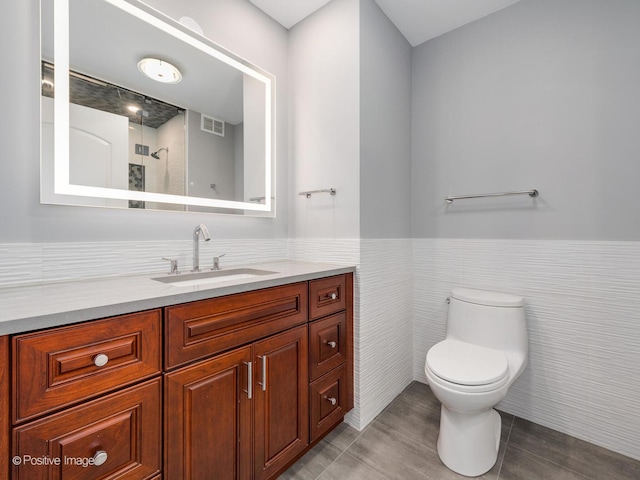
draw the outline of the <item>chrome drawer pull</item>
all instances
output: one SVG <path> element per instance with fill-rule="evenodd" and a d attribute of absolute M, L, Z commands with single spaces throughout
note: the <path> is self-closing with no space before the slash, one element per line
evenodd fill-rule
<path fill-rule="evenodd" d="M 100 450 L 93 456 L 93 464 L 96 466 L 100 466 L 104 464 L 107 460 L 108 459 L 108 455 L 106 451 Z"/>
<path fill-rule="evenodd" d="M 332 406 L 335 406 L 337 402 L 336 398 L 332 397 L 325 397 L 326 400 L 330 402 Z"/>
<path fill-rule="evenodd" d="M 262 360 L 262 382 L 258 382 L 258 384 L 262 386 L 262 390 L 266 392 L 267 386 L 267 359 L 266 355 L 264 356 L 258 356 L 258 358 Z"/>
<path fill-rule="evenodd" d="M 247 365 L 247 390 L 244 391 L 247 393 L 248 399 L 252 399 L 252 382 L 253 384 L 252 375 L 252 362 L 244 362 L 245 365 Z"/>
<path fill-rule="evenodd" d="M 329 345 L 330 348 L 335 348 L 337 344 L 336 343 L 335 341 L 327 341 L 326 344 Z"/>
<path fill-rule="evenodd" d="M 109 361 L 109 357 L 105 354 L 99 354 L 94 357 L 94 361 L 93 362 L 96 367 L 101 367 L 105 366 L 108 362 Z"/>

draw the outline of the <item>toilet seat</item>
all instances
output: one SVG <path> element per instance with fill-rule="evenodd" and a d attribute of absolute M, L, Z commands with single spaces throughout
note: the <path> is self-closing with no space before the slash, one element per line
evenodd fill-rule
<path fill-rule="evenodd" d="M 450 388 L 468 392 L 485 392 L 499 388 L 505 384 L 509 378 L 508 360 L 505 354 L 500 351 L 452 339 L 447 339 L 433 346 L 426 355 L 426 367 L 442 382 Z"/>

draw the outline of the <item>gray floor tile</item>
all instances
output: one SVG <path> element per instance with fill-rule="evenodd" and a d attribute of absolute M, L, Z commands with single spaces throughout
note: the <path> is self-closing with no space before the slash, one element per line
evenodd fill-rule
<path fill-rule="evenodd" d="M 418 405 L 428 407 L 439 406 L 440 404 L 433 394 L 429 386 L 420 382 L 414 381 L 405 388 L 399 397 L 414 401 Z"/>
<path fill-rule="evenodd" d="M 341 451 L 345 450 L 357 439 L 361 432 L 358 431 L 346 423 L 343 422 L 323 438 Z"/>
<path fill-rule="evenodd" d="M 586 478 L 579 474 L 561 467 L 551 462 L 509 445 L 505 454 L 504 460 L 500 469 L 499 480 L 586 480 Z M 616 477 L 602 477 L 601 480 L 610 479 L 612 480 Z"/>
<path fill-rule="evenodd" d="M 435 449 L 439 431 L 440 411 L 440 405 L 431 405 L 428 407 L 415 403 L 412 399 L 401 395 L 391 403 L 376 420 L 387 427 L 411 438 L 421 444 L 427 445 Z"/>
<path fill-rule="evenodd" d="M 317 480 L 389 480 L 385 476 L 375 470 L 347 453 L 343 453 Z"/>
<path fill-rule="evenodd" d="M 509 445 L 533 454 L 555 464 L 594 480 L 610 479 L 621 480 L 636 480 L 640 478 L 640 462 L 595 445 L 516 417 L 509 440 Z"/>
<path fill-rule="evenodd" d="M 417 442 L 377 421 L 374 421 L 353 444 L 347 451 L 352 456 L 383 474 L 391 480 L 424 479 L 430 463 L 439 461 L 435 450 Z"/>
<path fill-rule="evenodd" d="M 359 432 L 345 423 L 341 424 L 298 462 L 279 478 L 283 480 L 462 480 L 468 477 L 459 476 L 442 464 L 437 453 L 437 441 L 440 417 L 440 405 L 426 385 L 413 381 L 377 418 L 365 431 Z M 502 440 L 496 464 L 489 472 L 477 478 L 485 480 L 640 480 L 640 462 L 569 436 L 512 416 L 500 411 L 502 421 Z"/>
<path fill-rule="evenodd" d="M 411 397 L 403 393 L 392 402 L 376 419 L 390 428 L 394 429 L 405 435 L 409 436 L 418 442 L 425 443 L 435 449 L 439 432 L 440 414 L 441 407 L 439 403 L 433 403 L 429 402 L 427 406 L 418 403 Z M 501 442 L 508 440 L 514 417 L 510 414 L 498 411 L 502 419 L 501 436 Z"/>
<path fill-rule="evenodd" d="M 323 439 L 313 449 L 308 452 L 285 472 L 278 478 L 281 480 L 314 480 L 320 476 L 340 455 L 343 452 L 335 446 Z"/>

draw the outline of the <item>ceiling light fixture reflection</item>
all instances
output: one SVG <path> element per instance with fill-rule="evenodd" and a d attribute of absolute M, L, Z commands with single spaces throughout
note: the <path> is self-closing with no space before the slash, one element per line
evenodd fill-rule
<path fill-rule="evenodd" d="M 182 79 L 182 75 L 178 68 L 168 62 L 155 58 L 147 57 L 149 58 L 144 58 L 138 62 L 138 68 L 141 73 L 154 80 L 162 83 L 173 84 L 179 83 Z"/>

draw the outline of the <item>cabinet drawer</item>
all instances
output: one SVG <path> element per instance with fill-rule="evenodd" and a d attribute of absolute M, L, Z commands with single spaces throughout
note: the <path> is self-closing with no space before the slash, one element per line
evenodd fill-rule
<path fill-rule="evenodd" d="M 161 431 L 161 380 L 158 378 L 97 400 L 55 414 L 14 429 L 13 434 L 13 455 L 20 458 L 21 464 L 12 466 L 14 480 L 85 479 L 144 479 L 160 472 L 162 444 Z"/>
<path fill-rule="evenodd" d="M 346 373 L 346 366 L 341 366 L 310 384 L 310 429 L 311 443 L 320 437 L 343 418 L 346 412 L 347 396 Z"/>
<path fill-rule="evenodd" d="M 165 329 L 166 367 L 171 368 L 238 346 L 306 322 L 308 300 L 306 282 L 288 285 L 201 301 L 165 308 Z"/>
<path fill-rule="evenodd" d="M 309 314 L 310 319 L 312 320 L 346 309 L 346 284 L 345 275 L 340 275 L 331 277 L 315 280 L 309 282 L 309 301 L 310 305 Z"/>
<path fill-rule="evenodd" d="M 309 361 L 310 379 L 314 380 L 320 377 L 324 374 L 346 362 L 346 314 L 343 312 L 312 322 L 309 327 L 310 349 Z"/>
<path fill-rule="evenodd" d="M 19 422 L 98 395 L 157 374 L 161 371 L 161 310 L 146 311 L 73 326 L 58 328 L 36 333 L 17 336 L 13 338 L 14 405 L 13 412 L 14 421 Z"/>

